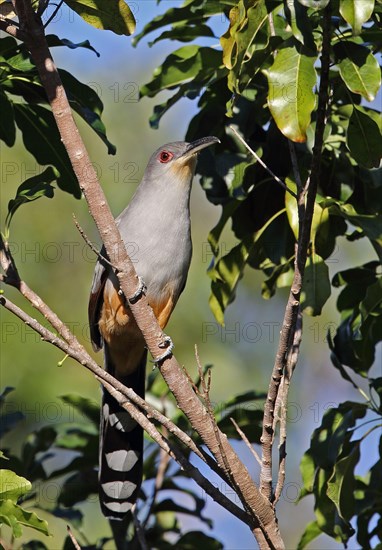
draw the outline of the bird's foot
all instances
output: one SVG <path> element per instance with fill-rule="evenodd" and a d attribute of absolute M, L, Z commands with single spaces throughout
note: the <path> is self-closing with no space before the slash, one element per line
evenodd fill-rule
<path fill-rule="evenodd" d="M 140 298 L 142 294 L 144 294 L 147 289 L 147 287 L 142 278 L 143 277 L 137 276 L 138 278 L 138 285 L 136 290 L 134 294 L 129 298 L 126 300 L 130 303 L 133 304 Z M 119 293 L 121 293 L 121 290 L 119 290 Z"/>
<path fill-rule="evenodd" d="M 170 357 L 175 346 L 170 337 L 164 334 L 164 338 L 162 342 L 158 344 L 158 347 L 166 350 L 160 356 L 155 358 L 154 362 L 154 366 L 153 369 L 160 364 L 166 359 Z"/>

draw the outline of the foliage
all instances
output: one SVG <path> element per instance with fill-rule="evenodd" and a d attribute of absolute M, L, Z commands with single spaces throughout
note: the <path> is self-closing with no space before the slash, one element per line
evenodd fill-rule
<path fill-rule="evenodd" d="M 262 296 L 267 299 L 291 283 L 298 226 L 296 202 L 245 149 L 228 127 L 233 125 L 265 163 L 293 191 L 309 177 L 317 116 L 324 11 L 331 10 L 330 101 L 326 116 L 319 189 L 314 213 L 309 254 L 304 282 L 302 307 L 305 315 L 319 315 L 335 288 L 342 288 L 337 300 L 340 323 L 333 338 L 328 337 L 332 363 L 342 377 L 361 392 L 362 402 L 345 402 L 328 411 L 313 434 L 310 448 L 301 461 L 304 495 L 314 494 L 316 519 L 306 529 L 300 541 L 300 549 L 323 532 L 345 544 L 354 533 L 363 549 L 374 546 L 381 520 L 381 459 L 362 477 L 355 472 L 371 432 L 378 427 L 382 410 L 375 398 L 382 396 L 381 379 L 370 375 L 380 335 L 382 292 L 378 267 L 382 258 L 380 161 L 382 150 L 380 113 L 371 105 L 382 85 L 379 63 L 382 4 L 380 0 L 186 0 L 182 6 L 171 8 L 152 19 L 134 39 L 135 46 L 150 33 L 161 31 L 149 44 L 169 39 L 181 42 L 156 70 L 152 79 L 140 89 L 141 98 L 154 97 L 165 90 L 171 94 L 155 107 L 149 123 L 156 129 L 167 111 L 183 98 L 198 99 L 198 111 L 189 124 L 186 139 L 190 141 L 211 134 L 221 138 L 212 164 L 209 149 L 201 153 L 198 167 L 208 200 L 221 207 L 221 218 L 208 237 L 215 258 L 208 269 L 211 280 L 210 306 L 218 322 L 223 324 L 225 311 L 232 301 L 245 269 L 252 268 L 263 273 Z M 63 480 L 60 493 L 49 512 L 80 527 L 83 515 L 76 506 L 96 491 L 96 464 L 98 432 L 98 411 L 84 399 L 68 395 L 62 398 L 88 419 L 78 425 L 43 427 L 27 437 L 19 457 L 8 454 L 1 476 L 13 476 L 16 489 L 1 500 L 0 515 L 18 536 L 21 523 L 48 532 L 35 515 L 27 516 L 17 501 L 34 503 L 33 484 L 50 479 Z M 39 175 L 21 182 L 9 207 L 6 230 L 19 206 L 43 196 L 54 197 L 54 184 L 78 198 L 81 192 L 49 109 L 45 93 L 26 47 L 9 36 L 0 40 L 1 108 L 0 139 L 12 148 L 19 128 L 25 147 L 44 169 Z M 187 513 L 210 525 L 203 515 L 204 502 L 191 490 L 186 490 L 193 504 L 187 508 L 161 496 L 162 490 L 183 491 L 181 471 L 171 463 L 159 491 L 153 495 L 147 488 L 155 479 L 160 452 L 150 444 L 145 465 L 146 484 L 142 491 L 142 512 L 149 546 L 169 548 L 168 535 L 175 537 L 177 548 L 189 548 L 197 542 L 210 549 L 221 545 L 201 532 L 182 533 L 177 513 Z M 123 1 L 66 0 L 66 4 L 92 25 L 121 34 L 131 34 L 136 26 L 131 11 Z M 103 105 L 96 92 L 64 70 L 59 70 L 72 108 L 95 132 L 113 155 L 116 149 L 108 140 L 102 118 Z M 239 438 L 229 419 L 235 417 L 251 442 L 259 442 L 261 413 L 236 406 L 262 396 L 250 394 L 231 399 L 218 423 L 231 438 Z M 328 261 L 340 242 L 368 241 L 377 260 L 338 272 L 330 281 Z M 70 451 L 76 456 L 48 475 L 43 465 L 47 457 Z M 85 48 L 98 54 L 87 40 L 77 44 L 50 34 L 49 47 Z M 217 48 L 213 17 L 224 15 L 228 24 Z M 219 252 L 230 224 L 237 244 L 223 257 Z M 11 412 L 4 417 L 5 430 L 13 429 L 21 417 Z M 353 379 L 356 374 L 367 380 L 370 390 L 367 395 Z M 181 427 L 188 428 L 185 418 L 173 408 L 173 417 Z M 32 492 L 24 493 L 20 476 L 32 483 Z M 138 544 L 133 525 L 129 534 L 133 546 Z M 94 541 L 89 548 L 102 548 L 106 540 Z M 371 423 L 369 432 L 361 432 L 367 421 Z"/>

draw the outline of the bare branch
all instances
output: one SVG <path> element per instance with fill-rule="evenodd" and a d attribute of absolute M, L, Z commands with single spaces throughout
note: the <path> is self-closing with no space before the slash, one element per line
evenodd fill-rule
<path fill-rule="evenodd" d="M 272 447 L 274 431 L 274 417 L 276 413 L 276 404 L 281 381 L 288 368 L 288 361 L 292 361 L 291 366 L 296 364 L 299 352 L 300 338 L 295 335 L 297 329 L 300 306 L 300 296 L 310 240 L 311 227 L 320 174 L 320 166 L 328 98 L 330 57 L 330 31 L 331 25 L 330 4 L 324 9 L 323 22 L 323 42 L 321 60 L 321 75 L 318 95 L 319 99 L 318 104 L 316 128 L 312 159 L 309 177 L 305 185 L 298 190 L 297 206 L 299 219 L 299 234 L 295 261 L 294 276 L 286 308 L 277 352 L 264 408 L 262 440 L 262 466 L 260 478 L 260 492 L 272 501 Z M 285 439 L 282 447 L 279 451 L 285 454 Z M 281 462 L 285 463 L 285 455 Z"/>

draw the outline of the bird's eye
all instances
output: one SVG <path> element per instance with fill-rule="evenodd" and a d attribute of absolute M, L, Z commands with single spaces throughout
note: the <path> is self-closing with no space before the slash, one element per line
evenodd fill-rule
<path fill-rule="evenodd" d="M 160 152 L 159 157 L 159 161 L 162 163 L 166 163 L 173 159 L 174 154 L 166 150 L 164 150 Z"/>

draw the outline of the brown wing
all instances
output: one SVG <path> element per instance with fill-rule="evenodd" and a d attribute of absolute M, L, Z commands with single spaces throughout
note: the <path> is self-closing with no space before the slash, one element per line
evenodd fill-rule
<path fill-rule="evenodd" d="M 104 266 L 98 261 L 95 268 L 89 301 L 88 308 L 88 316 L 91 340 L 94 351 L 97 351 L 101 348 L 103 344 L 101 335 L 99 329 L 98 323 L 103 302 L 103 295 L 105 283 L 108 277 L 108 273 Z"/>

